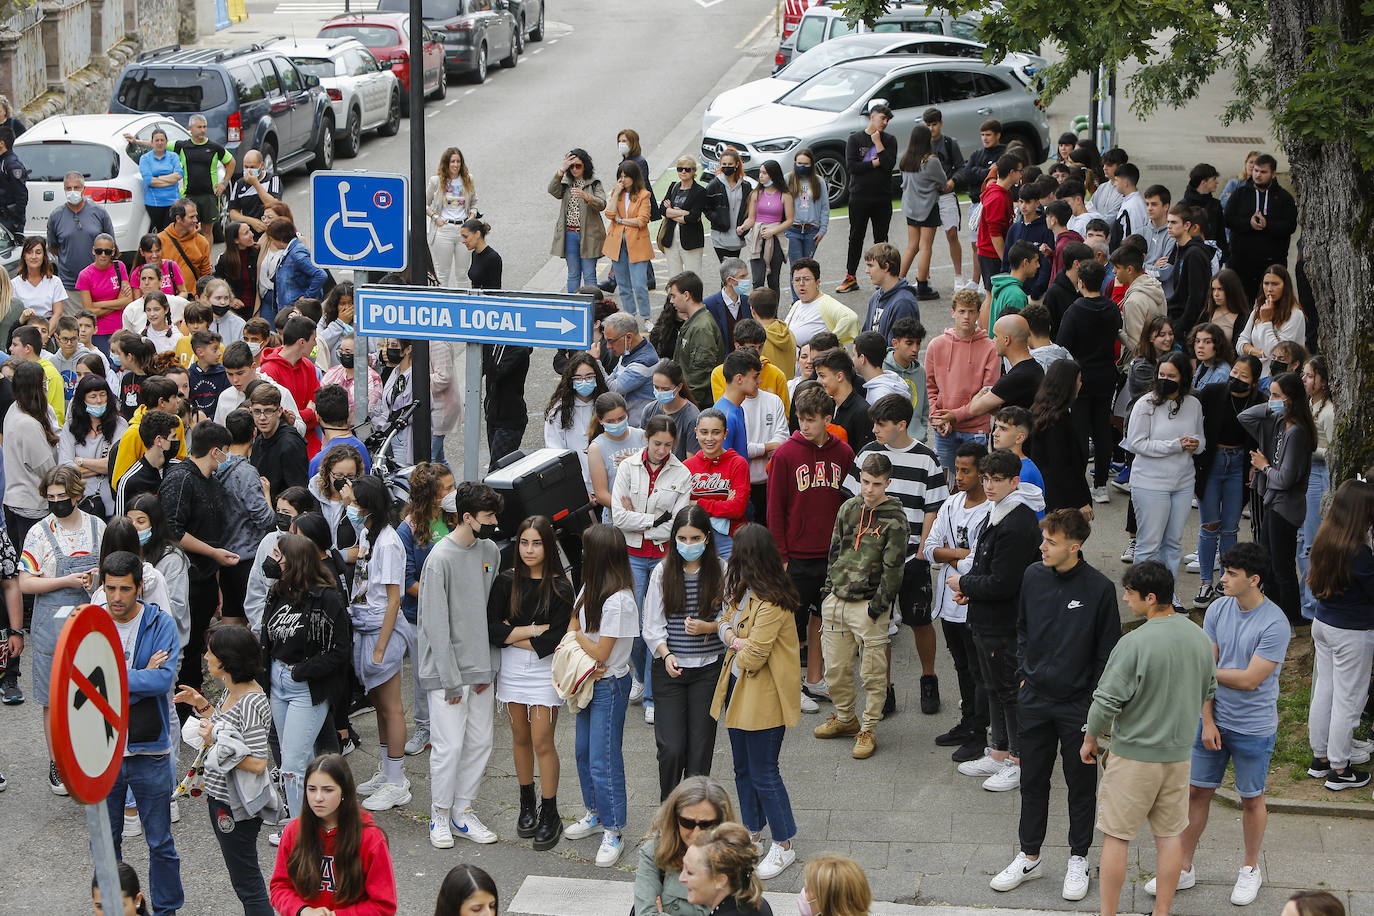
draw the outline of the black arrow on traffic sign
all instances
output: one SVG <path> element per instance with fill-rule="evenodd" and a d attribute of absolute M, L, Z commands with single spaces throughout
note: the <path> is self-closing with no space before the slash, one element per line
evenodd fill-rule
<path fill-rule="evenodd" d="M 96 666 L 87 679 L 89 685 L 99 692 L 101 702 L 96 702 L 97 706 L 108 708 L 108 694 L 103 666 Z M 86 685 L 78 685 L 78 693 L 73 705 L 75 710 L 80 710 L 88 701 L 95 702 L 95 698 L 87 692 Z M 103 716 L 107 740 L 113 740 L 115 736 L 115 731 L 107 716 Z"/>

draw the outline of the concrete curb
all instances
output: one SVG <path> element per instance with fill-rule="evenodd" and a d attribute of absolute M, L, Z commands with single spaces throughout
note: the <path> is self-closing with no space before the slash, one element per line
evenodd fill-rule
<path fill-rule="evenodd" d="M 1272 813 L 1280 813 L 1315 816 L 1327 816 L 1374 819 L 1374 806 L 1337 802 L 1327 803 L 1266 798 L 1266 807 Z M 1240 797 L 1233 788 L 1217 788 L 1214 798 L 1220 803 L 1229 808 L 1239 810 L 1242 806 Z"/>

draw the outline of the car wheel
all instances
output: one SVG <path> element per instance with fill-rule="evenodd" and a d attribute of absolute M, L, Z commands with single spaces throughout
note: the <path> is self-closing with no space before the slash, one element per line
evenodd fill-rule
<path fill-rule="evenodd" d="M 1037 164 L 1044 161 L 1046 153 L 1041 149 L 1040 139 L 1031 132 L 1020 129 L 1010 129 L 1003 134 L 1003 142 L 1009 144 L 1013 142 L 1018 142 L 1031 153 L 1032 163 Z"/>
<path fill-rule="evenodd" d="M 436 100 L 440 100 L 446 98 L 448 81 L 446 72 L 440 74 L 435 90 L 427 97 Z"/>
<path fill-rule="evenodd" d="M 814 160 L 815 172 L 826 182 L 831 208 L 844 205 L 848 196 L 848 174 L 842 151 L 827 149 L 818 152 Z"/>
<path fill-rule="evenodd" d="M 472 83 L 481 84 L 485 82 L 487 75 L 488 66 L 487 61 L 487 46 L 483 42 L 479 47 L 477 53 L 477 61 L 476 66 L 471 75 Z"/>
<path fill-rule="evenodd" d="M 515 38 L 517 49 L 522 54 L 525 47 L 525 38 L 527 31 L 525 20 L 523 14 L 516 31 Z"/>
<path fill-rule="evenodd" d="M 395 136 L 399 131 L 400 122 L 402 111 L 402 106 L 399 91 L 392 91 L 390 100 L 387 120 L 378 128 L 378 133 L 383 136 Z"/>
<path fill-rule="evenodd" d="M 341 138 L 341 142 L 337 147 L 337 155 L 347 158 L 357 157 L 361 143 L 361 118 L 359 110 L 353 107 L 349 112 L 345 128 Z"/>
<path fill-rule="evenodd" d="M 261 151 L 263 159 L 263 173 L 270 175 L 276 174 L 276 141 L 270 138 L 264 140 Z"/>
<path fill-rule="evenodd" d="M 310 163 L 309 170 L 327 170 L 331 168 L 334 162 L 334 151 L 333 133 L 334 127 L 332 119 L 327 119 L 322 125 L 314 156 Z"/>
<path fill-rule="evenodd" d="M 529 34 L 529 40 L 533 42 L 539 42 L 543 40 L 545 35 L 545 13 L 544 6 L 541 0 L 539 16 L 535 27 Z"/>
<path fill-rule="evenodd" d="M 513 35 L 512 37 L 509 55 L 501 61 L 502 68 L 513 69 L 518 65 L 520 51 L 519 44 L 519 40 L 517 35 Z"/>

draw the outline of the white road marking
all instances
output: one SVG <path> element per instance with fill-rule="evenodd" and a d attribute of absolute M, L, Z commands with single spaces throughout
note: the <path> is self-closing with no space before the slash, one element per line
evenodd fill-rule
<path fill-rule="evenodd" d="M 457 98 L 446 102 L 444 107 L 450 107 L 458 102 Z"/>
<path fill-rule="evenodd" d="M 469 95 L 475 92 L 477 88 L 473 87 L 475 88 L 470 88 L 465 91 L 463 95 Z"/>
<path fill-rule="evenodd" d="M 536 55 L 540 53 L 544 50 L 544 48 L 540 48 L 533 51 L 531 55 Z"/>
<path fill-rule="evenodd" d="M 709 8 L 723 1 L 724 0 L 695 0 L 696 3 L 703 8 Z"/>

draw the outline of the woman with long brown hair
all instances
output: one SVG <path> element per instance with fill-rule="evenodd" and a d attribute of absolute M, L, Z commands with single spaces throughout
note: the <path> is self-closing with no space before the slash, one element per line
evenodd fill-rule
<path fill-rule="evenodd" d="M 448 147 L 441 153 L 436 174 L 428 179 L 426 195 L 426 211 L 432 226 L 429 237 L 435 272 L 441 286 L 459 285 L 467 273 L 467 249 L 461 244 L 460 227 L 477 209 L 477 193 L 464 155 L 458 147 Z"/>
<path fill-rule="evenodd" d="M 329 754 L 315 758 L 307 768 L 305 780 L 307 805 L 284 829 L 270 886 L 271 903 L 278 913 L 313 916 L 342 911 L 368 912 L 372 916 L 391 916 L 397 912 L 396 882 L 385 834 L 359 805 L 353 775 L 343 755 Z"/>
<path fill-rule="evenodd" d="M 622 310 L 637 316 L 650 329 L 653 323 L 648 294 L 648 275 L 652 267 L 653 247 L 648 228 L 651 218 L 653 199 L 639 166 L 631 160 L 625 160 L 617 167 L 616 180 L 609 191 L 606 209 L 607 233 L 602 252 L 612 263 L 620 293 Z"/>
<path fill-rule="evenodd" d="M 1210 322 L 1219 326 L 1225 333 L 1233 350 L 1238 349 L 1239 336 L 1245 326 L 1250 309 L 1240 276 L 1231 268 L 1223 268 L 1210 280 L 1210 296 L 1207 305 L 1199 319 L 1199 324 Z"/>
<path fill-rule="evenodd" d="M 800 600 L 768 528 L 750 522 L 736 532 L 725 583 L 726 610 L 716 632 L 727 648 L 710 713 L 718 720 L 724 715 L 731 743 L 741 818 L 755 842 L 766 824 L 771 830 L 771 847 L 758 866 L 758 877 L 766 879 L 777 875 L 797 859 L 791 844 L 798 830 L 777 761 L 785 731 L 800 719 L 801 676 L 799 647 L 794 615 Z"/>
<path fill-rule="evenodd" d="M 759 861 L 758 852 L 748 830 L 737 823 L 725 823 L 697 836 L 684 854 L 680 879 L 687 892 L 688 902 L 702 907 L 713 916 L 772 916 L 771 907 L 764 898 L 761 880 L 765 865 Z"/>
<path fill-rule="evenodd" d="M 456 504 L 456 488 L 452 471 L 447 466 L 434 462 L 422 462 L 414 466 L 409 478 L 409 500 L 403 509 L 397 530 L 406 552 L 405 580 L 400 609 L 413 626 L 418 624 L 419 579 L 424 566 L 435 544 L 450 533 Z M 430 724 L 428 694 L 420 685 L 419 665 L 413 665 L 414 708 L 413 713 L 415 728 L 405 745 L 405 754 L 414 756 L 422 753 L 430 744 Z"/>
<path fill-rule="evenodd" d="M 1368 785 L 1370 773 L 1353 768 L 1353 736 L 1368 696 L 1371 667 L 1371 633 L 1374 629 L 1374 556 L 1368 543 L 1374 519 L 1374 484 L 1350 479 L 1338 488 L 1312 545 L 1307 582 L 1316 600 L 1312 634 L 1315 657 L 1313 686 L 1309 710 L 1309 741 L 1314 755 L 1308 771 L 1313 778 L 1326 778 L 1325 787 L 1336 791 Z M 1368 752 L 1359 755 L 1368 761 Z"/>
<path fill-rule="evenodd" d="M 1274 358 L 1276 345 L 1281 341 L 1304 343 L 1306 336 L 1306 319 L 1298 300 L 1292 279 L 1286 267 L 1280 264 L 1273 264 L 1265 271 L 1261 283 L 1261 297 L 1255 304 L 1237 340 L 1236 349 L 1238 353 L 1256 356 L 1262 362 L 1264 378 L 1271 375 L 1270 361 Z"/>
<path fill-rule="evenodd" d="M 934 154 L 930 127 L 918 122 L 912 129 L 908 145 L 898 165 L 902 178 L 902 209 L 908 229 L 908 243 L 902 254 L 899 277 L 905 279 L 914 261 L 917 268 L 916 297 L 922 300 L 938 298 L 928 284 L 935 232 L 940 226 L 939 200 L 948 180 L 939 157 Z"/>
<path fill-rule="evenodd" d="M 649 834 L 640 846 L 634 886 L 634 916 L 708 916 L 710 911 L 706 905 L 688 902 L 688 892 L 681 880 L 684 856 L 698 836 L 724 823 L 736 820 L 735 811 L 727 792 L 720 783 L 705 775 L 685 777 L 665 798 L 655 816 Z"/>
<path fill-rule="evenodd" d="M 1306 495 L 1307 510 L 1304 523 L 1299 533 L 1298 550 L 1298 565 L 1301 579 L 1302 611 L 1304 619 L 1313 619 L 1316 600 L 1305 582 L 1309 569 L 1309 556 L 1321 519 L 1321 505 L 1331 484 L 1328 456 L 1335 436 L 1335 411 L 1330 388 L 1328 363 L 1325 356 L 1318 355 L 1306 360 L 1301 371 L 1304 388 L 1307 393 L 1317 435 Z"/>
<path fill-rule="evenodd" d="M 517 835 L 532 838 L 536 851 L 554 847 L 564 828 L 556 806 L 560 763 L 554 738 L 559 707 L 563 704 L 552 684 L 552 655 L 567 631 L 572 612 L 573 590 L 563 566 L 552 522 L 546 516 L 532 516 L 523 520 L 515 530 L 517 560 L 513 568 L 497 576 L 488 599 L 488 629 L 490 641 L 502 649 L 496 700 L 507 705 L 512 732 L 514 763 L 521 796 Z M 536 808 L 534 778 L 536 757 L 541 781 L 541 804 Z"/>

